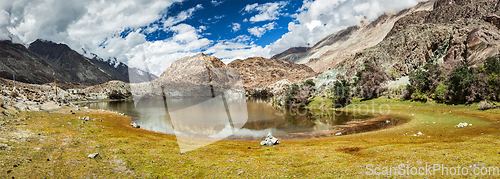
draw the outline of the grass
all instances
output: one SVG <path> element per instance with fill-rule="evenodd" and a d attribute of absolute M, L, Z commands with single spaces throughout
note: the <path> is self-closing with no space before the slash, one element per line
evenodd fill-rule
<path fill-rule="evenodd" d="M 390 114 L 412 117 L 411 121 L 398 127 L 352 135 L 322 138 L 297 140 L 282 140 L 281 144 L 271 147 L 259 146 L 259 141 L 220 141 L 202 148 L 184 153 L 180 153 L 175 136 L 155 133 L 129 127 L 130 118 L 114 113 L 89 110 L 79 111 L 75 115 L 68 114 L 69 108 L 48 114 L 44 112 L 23 112 L 11 119 L 15 121 L 0 127 L 0 142 L 10 147 L 0 150 L 0 178 L 92 178 L 96 177 L 115 178 L 233 178 L 239 177 L 250 178 L 284 178 L 289 177 L 312 178 L 336 178 L 341 177 L 374 178 L 366 174 L 368 164 L 378 167 L 396 167 L 401 164 L 413 167 L 423 167 L 427 164 L 442 164 L 449 167 L 477 165 L 488 167 L 500 167 L 500 109 L 479 111 L 475 105 L 467 106 L 462 105 L 454 106 L 384 99 L 366 101 L 355 100 L 353 104 L 341 110 L 362 113 L 366 104 L 372 112 L 382 106 L 390 108 Z M 85 125 L 77 117 L 86 115 L 103 121 L 89 121 Z M 461 122 L 471 123 L 473 126 L 461 128 L 454 127 Z M 100 157 L 93 159 L 86 158 L 88 154 L 100 152 Z M 326 103 L 329 101 L 317 98 L 312 104 Z M 497 174 L 492 176 L 470 176 L 485 178 L 498 178 Z M 437 172 L 435 177 L 450 177 Z M 412 136 L 419 132 L 424 134 L 420 136 Z M 323 109 L 324 113 L 333 109 Z M 313 108 L 318 112 L 322 111 L 318 108 Z"/>

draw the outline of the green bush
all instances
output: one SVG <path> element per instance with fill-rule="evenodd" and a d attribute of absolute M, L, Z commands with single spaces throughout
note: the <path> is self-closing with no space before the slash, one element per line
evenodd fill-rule
<path fill-rule="evenodd" d="M 491 57 L 486 59 L 486 61 L 484 65 L 484 70 L 486 74 L 488 79 L 487 80 L 488 85 L 487 87 L 488 93 L 488 97 L 487 98 L 491 100 L 500 100 L 500 63 L 499 58 Z"/>
<path fill-rule="evenodd" d="M 432 98 L 436 99 L 436 100 L 444 102 L 446 100 L 447 90 L 448 86 L 444 85 L 445 84 L 442 84 L 438 85 L 438 86 L 434 92 L 433 96 Z"/>
<path fill-rule="evenodd" d="M 486 59 L 484 65 L 476 68 L 460 65 L 449 71 L 445 71 L 444 68 L 437 64 L 427 64 L 421 69 L 419 69 L 410 74 L 410 82 L 403 94 L 403 98 L 408 99 L 422 101 L 426 101 L 430 98 L 444 102 L 450 99 L 450 102 L 463 103 L 469 103 L 474 101 L 489 100 L 500 100 L 500 62 L 498 57 L 491 57 Z"/>
<path fill-rule="evenodd" d="M 449 88 L 448 88 L 451 95 L 451 99 L 456 102 L 469 102 L 474 100 L 473 96 L 475 92 L 470 90 L 472 86 L 476 86 L 477 82 L 477 78 L 474 76 L 474 72 L 472 68 L 465 66 L 457 66 L 453 72 L 451 73 L 450 78 L 448 84 Z"/>
<path fill-rule="evenodd" d="M 306 86 L 315 87 L 315 84 L 313 80 L 306 80 L 303 85 Z"/>
<path fill-rule="evenodd" d="M 336 81 L 331 91 L 333 93 L 333 97 L 332 100 L 335 105 L 345 106 L 349 104 L 351 100 L 351 84 L 346 80 L 342 80 L 340 81 Z"/>
<path fill-rule="evenodd" d="M 285 101 L 284 99 L 285 104 L 292 106 L 293 105 L 299 104 L 303 104 L 308 105 L 311 101 L 308 99 L 314 94 L 315 90 L 314 87 L 314 83 L 312 80 L 308 80 L 301 85 L 296 84 L 292 84 L 291 86 L 287 88 L 281 96 L 282 100 L 284 97 Z"/>
<path fill-rule="evenodd" d="M 485 69 L 487 74 L 500 74 L 500 62 L 498 58 L 496 57 L 490 57 L 486 59 L 484 66 Z"/>
<path fill-rule="evenodd" d="M 416 89 L 415 92 L 414 91 L 411 95 L 411 99 L 414 101 L 418 101 L 427 102 L 428 100 L 428 96 L 424 93 L 423 93 L 418 89 Z"/>
<path fill-rule="evenodd" d="M 414 73 L 411 73 L 409 77 L 410 83 L 410 84 L 414 86 L 419 90 L 423 92 L 427 92 L 429 89 L 429 79 L 428 81 L 429 76 L 429 72 L 421 69 L 417 69 Z"/>

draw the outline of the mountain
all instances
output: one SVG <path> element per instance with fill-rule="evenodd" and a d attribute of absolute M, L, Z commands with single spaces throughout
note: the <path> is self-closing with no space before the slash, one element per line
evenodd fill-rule
<path fill-rule="evenodd" d="M 292 47 L 283 52 L 275 55 L 272 57 L 270 58 L 273 59 L 280 59 L 284 60 L 288 56 L 292 54 L 295 54 L 307 52 L 312 47 Z"/>
<path fill-rule="evenodd" d="M 225 64 L 217 58 L 215 57 L 200 53 L 195 55 L 182 58 L 173 62 L 160 76 L 160 77 L 148 83 L 142 83 L 130 84 L 131 91 L 137 101 L 143 98 L 148 100 L 152 98 L 162 99 L 163 91 L 167 97 L 211 97 L 225 92 L 244 93 L 242 86 L 238 83 L 241 79 L 235 70 L 227 68 Z"/>
<path fill-rule="evenodd" d="M 375 46 L 364 50 L 349 58 L 341 62 L 330 70 L 317 77 L 322 80 L 330 81 L 345 77 L 349 78 L 355 75 L 357 71 L 362 70 L 365 63 L 374 63 L 378 66 L 386 68 L 384 69 L 395 78 L 406 75 L 428 63 L 438 63 L 448 69 L 454 69 L 456 65 L 478 66 L 483 64 L 485 59 L 499 54 L 500 44 L 500 33 L 496 14 L 500 14 L 500 2 L 497 0 L 479 0 L 475 1 L 461 0 L 436 0 L 431 10 L 414 12 L 399 19 L 384 39 Z"/>
<path fill-rule="evenodd" d="M 282 80 L 287 80 L 293 83 L 301 81 L 308 78 L 315 77 L 317 74 L 309 67 L 305 65 L 301 64 L 297 64 L 281 60 L 269 59 L 258 57 L 253 57 L 243 60 L 235 60 L 229 63 L 227 67 L 237 70 L 241 74 L 244 86 L 247 91 L 250 89 L 262 88 L 266 88 L 270 85 Z"/>
<path fill-rule="evenodd" d="M 64 44 L 59 44 L 48 41 L 41 40 L 37 40 L 29 45 L 29 50 L 50 61 L 57 66 L 63 71 L 65 71 L 64 75 L 68 77 L 61 82 L 77 82 L 89 85 L 94 85 L 104 83 L 113 80 L 118 80 L 128 82 L 129 80 L 129 72 L 133 72 L 133 75 L 145 79 L 141 81 L 150 81 L 141 76 L 146 76 L 149 74 L 143 71 L 138 71 L 138 69 L 133 70 L 129 70 L 128 66 L 115 60 L 113 61 L 104 61 L 96 55 L 91 59 L 85 57 Z M 149 75 L 152 79 L 157 78 L 153 75 Z"/>
<path fill-rule="evenodd" d="M 129 67 L 125 64 L 121 62 L 120 62 L 115 58 L 110 58 L 107 60 L 105 60 L 101 58 L 95 54 L 91 54 L 93 58 L 90 59 L 90 61 L 102 69 L 106 71 L 113 71 L 126 78 L 123 80 L 119 80 L 121 81 L 129 83 L 131 78 L 133 83 L 138 83 L 150 81 L 159 78 L 155 75 L 134 67 Z"/>
<path fill-rule="evenodd" d="M 15 44 L 10 41 L 0 41 L 0 77 L 7 79 L 13 79 L 15 74 L 15 80 L 27 83 L 37 83 L 37 84 L 53 82 L 54 80 L 54 74 L 57 79 L 64 82 L 70 82 L 70 79 L 66 75 L 67 71 L 62 69 L 57 65 L 51 61 L 44 58 L 33 52 L 29 50 L 24 46 L 20 44 Z"/>
<path fill-rule="evenodd" d="M 409 14 L 416 12 L 428 10 L 432 8 L 432 2 L 424 2 L 410 9 L 406 9 L 396 13 L 384 14 L 374 21 L 369 23 L 365 23 L 362 21 L 360 26 L 353 26 L 330 35 L 318 42 L 311 48 L 297 47 L 293 47 L 282 53 L 271 57 L 274 59 L 284 60 L 300 64 L 305 64 L 309 66 L 316 72 L 323 72 L 334 67 L 335 66 L 346 59 L 351 58 L 357 53 L 367 48 L 375 46 L 383 40 L 393 27 L 396 21 Z"/>
<path fill-rule="evenodd" d="M 185 57 L 175 61 L 161 74 L 159 78 L 154 80 L 150 83 L 143 83 L 129 84 L 135 99 L 140 99 L 146 96 L 154 98 L 158 98 L 164 95 L 160 92 L 164 91 L 167 96 L 172 97 L 188 96 L 195 97 L 212 96 L 211 89 L 213 86 L 215 96 L 223 92 L 228 92 L 232 94 L 240 94 L 258 89 L 263 89 L 282 80 L 287 80 L 291 82 L 298 82 L 308 78 L 315 77 L 317 74 L 308 66 L 280 60 L 268 59 L 258 57 L 254 57 L 243 60 L 236 60 L 226 65 L 221 60 L 216 57 L 200 53 L 193 56 Z"/>

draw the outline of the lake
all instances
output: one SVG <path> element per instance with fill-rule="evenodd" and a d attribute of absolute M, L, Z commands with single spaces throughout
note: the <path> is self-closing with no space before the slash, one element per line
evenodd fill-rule
<path fill-rule="evenodd" d="M 266 136 L 269 132 L 275 135 L 284 135 L 298 133 L 310 133 L 330 130 L 334 126 L 339 125 L 343 125 L 351 121 L 363 121 L 372 118 L 371 116 L 354 116 L 349 114 L 336 111 L 336 115 L 330 115 L 328 116 L 315 114 L 306 109 L 279 109 L 269 105 L 270 99 L 262 98 L 243 98 L 236 101 L 232 100 L 228 100 L 223 103 L 216 100 L 195 98 L 187 99 L 169 99 L 166 105 L 163 101 L 148 102 L 145 106 L 131 101 L 113 101 L 87 102 L 79 103 L 80 106 L 86 106 L 92 109 L 101 109 L 115 111 L 133 117 L 135 122 L 140 125 L 141 129 L 162 133 L 171 134 L 177 134 L 181 133 L 187 136 L 193 137 L 208 136 L 212 137 L 217 135 L 228 136 L 232 134 L 234 136 L 246 136 L 259 137 Z M 232 120 L 228 121 L 228 115 Z M 226 106 L 222 105 L 227 102 Z"/>

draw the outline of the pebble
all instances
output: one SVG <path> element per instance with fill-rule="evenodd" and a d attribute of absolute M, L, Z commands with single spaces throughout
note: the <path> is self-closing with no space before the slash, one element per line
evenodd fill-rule
<path fill-rule="evenodd" d="M 135 128 L 140 128 L 140 125 L 135 122 L 132 122 L 131 125 Z"/>
<path fill-rule="evenodd" d="M 460 127 L 461 128 L 469 126 L 472 126 L 472 124 L 470 124 L 463 122 L 465 123 L 460 123 L 456 126 L 454 127 Z"/>
<path fill-rule="evenodd" d="M 99 153 L 91 153 L 93 154 L 89 154 L 88 157 L 89 158 L 93 159 L 98 157 L 99 155 Z"/>

